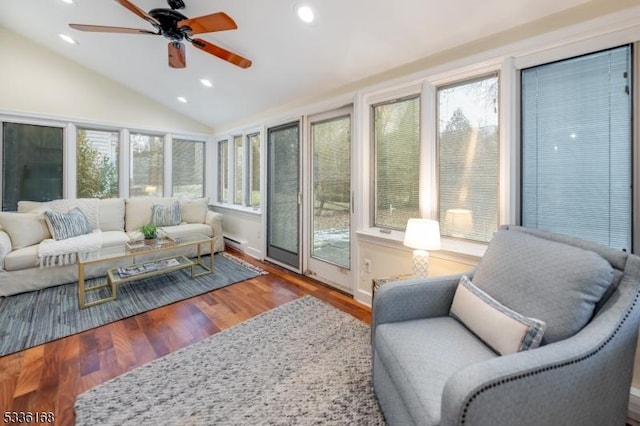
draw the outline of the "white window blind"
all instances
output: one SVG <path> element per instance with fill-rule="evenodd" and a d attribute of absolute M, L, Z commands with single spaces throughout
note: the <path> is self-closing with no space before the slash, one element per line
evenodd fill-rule
<path fill-rule="evenodd" d="M 374 225 L 385 228 L 404 230 L 408 219 L 412 217 L 420 217 L 419 202 L 420 100 L 418 96 L 373 106 L 373 119 L 375 151 L 375 210 Z"/>
<path fill-rule="evenodd" d="M 574 236 L 622 249 L 631 250 L 632 195 L 631 190 L 632 169 L 631 46 L 625 46 L 528 69 L 522 71 L 522 225 Z"/>
<path fill-rule="evenodd" d="M 499 146 L 498 111 L 498 74 L 486 76 L 438 88 L 438 126 L 439 218 L 442 235 L 484 242 L 490 241 L 498 226 Z"/>

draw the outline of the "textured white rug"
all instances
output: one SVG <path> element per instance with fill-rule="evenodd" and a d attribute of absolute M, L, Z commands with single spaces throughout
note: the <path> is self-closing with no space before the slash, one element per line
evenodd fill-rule
<path fill-rule="evenodd" d="M 347 314 L 315 298 L 307 296 L 281 306 L 190 346 L 145 365 L 79 395 L 75 404 L 77 425 L 139 425 L 143 424 L 166 425 L 358 425 L 383 425 L 384 421 L 373 392 L 370 377 L 370 330 L 367 325 Z"/>

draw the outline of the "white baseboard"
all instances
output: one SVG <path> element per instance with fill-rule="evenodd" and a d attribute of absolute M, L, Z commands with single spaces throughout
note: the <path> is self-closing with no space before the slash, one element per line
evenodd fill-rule
<path fill-rule="evenodd" d="M 628 419 L 633 421 L 640 425 L 640 388 L 631 387 L 629 403 L 628 414 Z"/>
<path fill-rule="evenodd" d="M 227 245 L 236 249 L 242 252 L 245 252 L 245 247 L 247 243 L 238 239 L 234 237 L 224 235 L 224 239 L 225 245 Z"/>

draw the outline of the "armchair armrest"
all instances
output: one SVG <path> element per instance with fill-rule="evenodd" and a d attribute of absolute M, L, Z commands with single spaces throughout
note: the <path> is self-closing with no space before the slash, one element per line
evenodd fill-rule
<path fill-rule="evenodd" d="M 4 231 L 0 229 L 0 271 L 4 271 L 4 260 L 7 255 L 12 251 L 12 244 L 9 235 Z"/>
<path fill-rule="evenodd" d="M 222 225 L 223 216 L 221 213 L 215 212 L 208 210 L 205 219 L 205 223 L 212 227 L 214 236 L 223 236 Z"/>
<path fill-rule="evenodd" d="M 404 321 L 415 319 L 443 316 L 448 315 L 449 311 L 457 286 L 462 274 L 444 276 L 429 278 L 412 278 L 386 284 L 377 291 L 373 301 L 371 329 L 374 336 L 377 325 L 385 323 Z"/>
<path fill-rule="evenodd" d="M 620 285 L 615 294 L 589 324 L 578 333 L 570 338 L 529 351 L 512 354 L 469 366 L 453 375 L 445 386 L 442 399 L 441 426 L 467 424 L 492 425 L 527 424 L 557 424 L 558 418 L 565 418 L 569 424 L 593 425 L 625 423 L 634 356 L 640 315 L 638 284 L 627 278 Z"/>

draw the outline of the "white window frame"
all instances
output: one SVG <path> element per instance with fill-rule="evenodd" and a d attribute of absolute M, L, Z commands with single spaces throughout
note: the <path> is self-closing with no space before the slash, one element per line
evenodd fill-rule
<path fill-rule="evenodd" d="M 165 173 L 168 177 L 169 184 L 168 189 L 169 196 L 173 196 L 173 140 L 176 139 L 184 141 L 203 144 L 203 192 L 201 197 L 206 197 L 208 189 L 208 174 L 207 170 L 209 169 L 207 162 L 209 145 L 208 142 L 208 138 L 201 137 L 197 137 L 193 135 L 167 134 L 164 142 L 168 145 L 168 155 L 164 157 L 170 159 L 169 169 L 165 166 Z M 167 152 L 167 148 L 165 146 L 165 152 Z"/>

